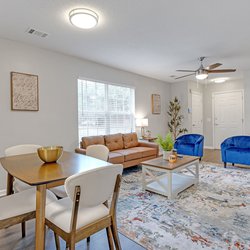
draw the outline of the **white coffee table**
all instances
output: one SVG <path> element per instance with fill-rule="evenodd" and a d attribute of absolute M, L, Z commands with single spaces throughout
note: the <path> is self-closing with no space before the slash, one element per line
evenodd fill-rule
<path fill-rule="evenodd" d="M 146 190 L 150 191 L 166 196 L 170 199 L 176 198 L 177 195 L 182 191 L 193 185 L 198 184 L 199 180 L 199 157 L 187 156 L 184 155 L 182 158 L 178 158 L 176 163 L 169 163 L 169 161 L 165 160 L 161 157 L 156 158 L 151 160 L 145 161 L 141 163 L 142 167 L 142 186 L 144 191 Z M 186 169 L 188 174 L 181 172 L 179 172 L 184 169 Z"/>

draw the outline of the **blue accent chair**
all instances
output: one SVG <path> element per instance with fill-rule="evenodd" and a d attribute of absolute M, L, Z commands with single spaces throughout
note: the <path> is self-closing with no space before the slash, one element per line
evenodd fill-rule
<path fill-rule="evenodd" d="M 195 156 L 199 156 L 201 161 L 203 154 L 204 136 L 199 134 L 186 134 L 177 138 L 175 142 L 174 147 L 177 151 L 178 154 L 188 155 Z"/>
<path fill-rule="evenodd" d="M 226 139 L 221 143 L 221 151 L 222 161 L 224 162 L 224 166 L 226 169 L 227 163 L 232 163 L 233 166 L 236 163 L 241 164 L 250 165 L 250 136 L 234 136 Z"/>

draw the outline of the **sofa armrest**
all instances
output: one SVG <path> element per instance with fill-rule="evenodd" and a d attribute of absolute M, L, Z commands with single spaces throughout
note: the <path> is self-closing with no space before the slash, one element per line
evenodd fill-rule
<path fill-rule="evenodd" d="M 77 153 L 86 155 L 86 149 L 78 148 L 76 148 L 75 151 Z"/>
<path fill-rule="evenodd" d="M 156 152 L 157 156 L 159 153 L 159 148 L 158 144 L 151 142 L 142 142 L 140 140 L 138 146 L 141 147 L 147 147 L 156 148 L 157 151 Z"/>
<path fill-rule="evenodd" d="M 203 141 L 204 141 L 204 136 L 200 136 L 196 142 L 194 143 L 199 144 Z"/>
<path fill-rule="evenodd" d="M 235 146 L 233 141 L 232 137 L 225 139 L 221 144 L 221 152 L 222 160 L 223 162 L 227 162 L 226 151 L 228 148 L 233 147 Z"/>
<path fill-rule="evenodd" d="M 203 152 L 204 142 L 204 138 L 202 135 L 202 137 L 198 139 L 194 145 L 194 150 L 196 155 L 200 157 L 203 157 Z"/>
<path fill-rule="evenodd" d="M 231 147 L 235 147 L 236 145 L 235 146 L 234 142 L 232 138 L 228 138 L 224 140 L 221 144 L 221 150 L 223 151 Z"/>
<path fill-rule="evenodd" d="M 181 145 L 181 140 L 177 139 L 176 139 L 174 143 L 174 149 L 177 149 L 179 145 L 180 143 Z"/>

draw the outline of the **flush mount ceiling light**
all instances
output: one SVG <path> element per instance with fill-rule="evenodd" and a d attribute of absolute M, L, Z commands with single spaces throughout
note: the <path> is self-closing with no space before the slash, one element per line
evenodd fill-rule
<path fill-rule="evenodd" d="M 80 8 L 70 11 L 69 16 L 70 22 L 75 26 L 79 28 L 86 29 L 90 29 L 96 26 L 98 22 L 98 16 L 94 11 L 87 9 L 83 8 Z"/>
<path fill-rule="evenodd" d="M 199 69 L 196 73 L 196 79 L 200 80 L 204 80 L 208 77 L 208 73 L 204 70 L 203 69 Z"/>

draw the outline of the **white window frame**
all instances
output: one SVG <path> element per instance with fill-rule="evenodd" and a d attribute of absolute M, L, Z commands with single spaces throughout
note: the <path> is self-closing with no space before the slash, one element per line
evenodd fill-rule
<path fill-rule="evenodd" d="M 111 86 L 115 86 L 120 87 L 129 88 L 131 92 L 131 96 L 130 113 L 129 112 L 130 118 L 130 128 L 128 129 L 119 131 L 120 133 L 133 132 L 135 131 L 135 87 L 134 87 L 130 85 L 120 84 L 116 84 L 108 82 L 102 82 L 104 81 L 90 79 L 84 78 L 78 78 L 77 85 L 77 93 L 78 99 L 77 103 L 78 107 L 78 137 L 80 141 L 83 136 L 89 136 L 100 135 L 98 134 L 81 133 L 80 122 L 81 117 L 80 119 L 79 101 L 80 103 L 79 96 L 79 84 L 81 84 L 81 81 L 92 82 L 103 84 L 105 85 L 105 97 L 106 103 L 104 104 L 105 106 L 105 112 L 100 113 L 105 114 L 106 120 L 107 121 L 112 113 L 109 111 L 108 110 L 108 87 Z M 111 128 L 110 123 L 106 122 L 105 130 L 106 130 L 104 134 L 110 134 L 110 130 Z M 122 111 L 121 113 L 117 112 L 115 112 L 112 114 L 122 114 Z M 127 113 L 123 113 L 127 115 L 129 114 Z M 80 112 L 84 112 L 83 110 Z"/>

